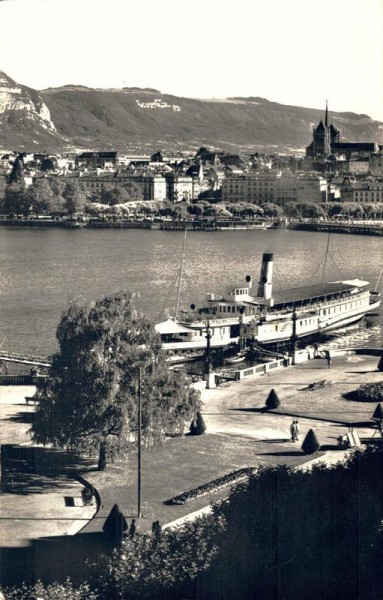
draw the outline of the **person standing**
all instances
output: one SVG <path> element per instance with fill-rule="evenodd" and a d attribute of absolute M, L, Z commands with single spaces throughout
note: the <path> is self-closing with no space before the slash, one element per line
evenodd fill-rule
<path fill-rule="evenodd" d="M 288 367 L 289 363 L 289 356 L 287 352 L 284 352 L 283 357 L 283 365 L 284 367 Z"/>
<path fill-rule="evenodd" d="M 131 524 L 129 530 L 129 536 L 132 537 L 135 535 L 136 531 L 136 523 L 135 519 L 132 519 Z"/>
<path fill-rule="evenodd" d="M 331 368 L 332 364 L 332 356 L 330 352 L 331 351 L 327 351 L 326 355 L 327 365 L 328 363 L 328 368 Z"/>
<path fill-rule="evenodd" d="M 290 431 L 291 439 L 292 442 L 296 442 L 297 440 L 297 429 L 296 422 L 295 420 L 291 423 L 290 427 Z"/>

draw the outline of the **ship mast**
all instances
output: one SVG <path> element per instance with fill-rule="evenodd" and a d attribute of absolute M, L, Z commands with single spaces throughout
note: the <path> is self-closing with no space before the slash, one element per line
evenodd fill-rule
<path fill-rule="evenodd" d="M 330 241 L 330 231 L 328 234 L 326 250 L 325 255 L 325 260 L 323 273 L 322 282 L 322 287 L 324 287 L 326 274 L 327 268 L 327 264 L 328 256 Z"/>
<path fill-rule="evenodd" d="M 184 237 L 182 255 L 180 269 L 178 285 L 177 296 L 175 311 L 175 319 L 177 319 L 177 317 L 179 305 L 180 292 L 181 284 L 183 269 L 184 256 L 185 252 L 186 240 L 187 232 L 187 228 L 185 227 Z"/>

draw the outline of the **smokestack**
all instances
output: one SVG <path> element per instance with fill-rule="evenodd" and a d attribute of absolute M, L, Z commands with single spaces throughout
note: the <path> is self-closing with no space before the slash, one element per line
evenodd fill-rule
<path fill-rule="evenodd" d="M 258 290 L 258 297 L 262 298 L 265 300 L 272 300 L 272 283 L 273 261 L 273 253 L 264 253 L 263 255 L 262 264 L 259 283 Z"/>

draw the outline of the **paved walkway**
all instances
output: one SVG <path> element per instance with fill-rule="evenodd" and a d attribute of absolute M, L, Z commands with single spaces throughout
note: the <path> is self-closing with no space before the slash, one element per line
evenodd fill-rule
<path fill-rule="evenodd" d="M 35 386 L 0 386 L 0 424 L 1 444 L 14 444 L 18 446 L 10 461 L 7 475 L 8 491 L 0 494 L 0 547 L 21 546 L 29 545 L 30 540 L 46 536 L 74 534 L 86 525 L 94 515 L 97 508 L 95 502 L 89 506 L 82 506 L 81 497 L 83 485 L 74 478 L 84 467 L 84 463 L 77 465 L 70 461 L 65 453 L 34 447 L 28 432 L 34 412 L 34 406 L 25 404 L 25 396 L 34 396 Z"/>
<path fill-rule="evenodd" d="M 377 370 L 378 357 L 350 354 L 333 357 L 333 363 L 330 370 L 325 359 L 314 359 L 295 366 L 277 370 L 259 377 L 251 376 L 239 382 L 225 384 L 215 389 L 202 391 L 204 405 L 203 414 L 209 433 L 251 438 L 256 441 L 283 442 L 290 443 L 289 429 L 293 417 L 299 419 L 301 435 L 301 441 L 310 428 L 314 429 L 321 445 L 329 446 L 336 444 L 337 437 L 347 432 L 348 427 L 357 427 L 360 436 L 370 438 L 373 434 L 371 417 L 376 405 L 347 400 L 343 395 L 356 389 L 360 384 L 375 381 L 383 381 L 383 372 Z M 280 407 L 273 411 L 263 411 L 269 391 L 274 388 L 281 402 Z M 325 380 L 323 387 L 310 390 L 309 385 Z"/>
<path fill-rule="evenodd" d="M 163 502 L 166 498 L 206 482 L 201 480 L 201 466 L 204 462 L 211 465 L 210 479 L 246 464 L 288 464 L 295 466 L 308 462 L 298 443 L 290 442 L 289 427 L 293 416 L 300 420 L 301 440 L 310 427 L 314 429 L 321 444 L 335 449 L 338 436 L 344 434 L 351 425 L 357 429 L 361 438 L 373 436 L 370 419 L 376 404 L 352 402 L 342 396 L 362 383 L 383 380 L 383 372 L 377 371 L 378 357 L 350 355 L 334 356 L 332 369 L 328 369 L 324 360 L 317 359 L 292 367 L 273 371 L 267 375 L 224 384 L 215 390 L 203 390 L 203 413 L 208 433 L 202 438 L 169 440 L 162 448 L 144 452 L 145 472 L 143 492 L 143 519 L 138 527 L 141 531 L 149 529 L 152 521 L 159 518 L 162 524 L 181 519 L 188 513 L 198 511 L 215 498 L 205 497 L 182 507 L 172 507 L 171 519 Z M 100 493 L 103 505 L 96 518 L 88 523 L 85 531 L 100 531 L 104 521 L 114 503 L 118 503 L 125 515 L 134 517 L 136 513 L 136 485 L 135 456 L 131 457 L 127 463 L 116 463 L 104 473 L 93 472 L 85 473 L 90 464 L 69 465 L 61 460 L 64 454 L 32 448 L 27 432 L 35 408 L 25 405 L 24 396 L 33 395 L 33 391 L 20 388 L 0 388 L 0 432 L 7 443 L 16 443 L 35 454 L 34 466 L 41 466 L 15 482 L 20 488 L 0 496 L 0 510 L 1 526 L 0 545 L 22 545 L 28 543 L 26 538 L 75 533 L 95 514 L 96 507 L 66 506 L 65 498 L 80 498 L 82 485 L 73 478 L 79 471 L 94 484 Z M 274 387 L 282 403 L 277 411 L 267 412 L 262 411 L 269 392 Z M 342 458 L 344 453 L 335 451 L 325 455 L 323 460 L 332 462 Z M 324 387 L 310 392 L 309 384 L 326 379 Z M 220 439 L 225 449 L 225 457 L 217 455 Z M 47 464 L 56 464 L 57 468 L 49 471 L 43 466 Z M 210 471 L 205 467 L 203 478 Z"/>

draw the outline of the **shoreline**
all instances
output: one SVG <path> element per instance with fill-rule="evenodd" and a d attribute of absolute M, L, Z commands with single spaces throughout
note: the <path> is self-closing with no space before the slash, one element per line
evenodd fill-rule
<path fill-rule="evenodd" d="M 286 223 L 273 220 L 267 220 L 262 222 L 242 221 L 200 221 L 196 220 L 182 221 L 164 221 L 140 220 L 136 221 L 116 220 L 93 220 L 88 222 L 47 219 L 0 219 L 0 227 L 31 228 L 89 229 L 139 229 L 161 231 L 183 231 L 187 229 L 191 231 L 233 231 L 250 230 L 265 231 L 277 229 L 285 229 L 296 231 L 326 232 L 359 235 L 383 236 L 383 222 L 360 223 L 325 221 L 295 222 Z"/>

